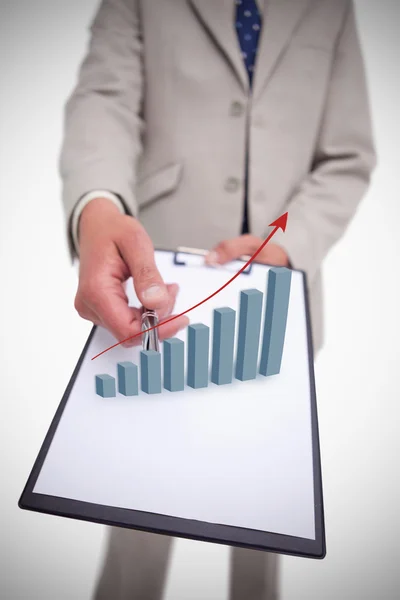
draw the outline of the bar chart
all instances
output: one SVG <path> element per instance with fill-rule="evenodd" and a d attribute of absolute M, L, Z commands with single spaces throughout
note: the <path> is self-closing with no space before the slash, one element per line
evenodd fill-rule
<path fill-rule="evenodd" d="M 230 385 L 235 379 L 244 382 L 254 379 L 259 375 L 266 377 L 280 374 L 283 353 L 289 305 L 292 271 L 285 267 L 273 267 L 268 270 L 265 292 L 255 289 L 240 290 L 238 311 L 226 306 L 213 309 L 212 332 L 210 327 L 202 323 L 195 323 L 188 326 L 186 343 L 178 338 L 163 340 L 162 351 L 144 350 L 140 351 L 140 365 L 127 361 L 116 363 L 116 377 L 108 373 L 95 374 L 95 386 L 96 394 L 104 398 L 116 397 L 117 393 L 124 396 L 136 396 L 141 392 L 148 394 L 160 394 L 163 389 L 173 392 L 183 391 L 186 386 L 194 389 L 207 388 L 210 384 L 219 385 Z M 237 343 L 235 356 L 235 338 Z"/>

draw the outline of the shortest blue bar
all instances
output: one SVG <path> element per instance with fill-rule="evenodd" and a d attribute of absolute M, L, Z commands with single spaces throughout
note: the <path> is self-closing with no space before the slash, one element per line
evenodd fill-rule
<path fill-rule="evenodd" d="M 140 351 L 141 377 L 141 388 L 145 393 L 152 394 L 161 393 L 161 353 L 153 350 Z"/>
<path fill-rule="evenodd" d="M 118 391 L 122 394 L 126 396 L 131 396 L 138 395 L 139 392 L 138 387 L 138 369 L 137 365 L 131 362 L 127 361 L 128 362 L 122 362 L 117 364 L 118 382 Z"/>
<path fill-rule="evenodd" d="M 115 378 L 107 374 L 100 374 L 95 376 L 96 392 L 98 395 L 105 398 L 114 397 L 116 396 L 116 389 Z"/>

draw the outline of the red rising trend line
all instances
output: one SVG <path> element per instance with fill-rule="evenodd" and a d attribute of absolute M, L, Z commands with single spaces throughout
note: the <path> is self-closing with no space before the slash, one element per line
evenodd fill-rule
<path fill-rule="evenodd" d="M 251 264 L 277 231 L 280 227 L 285 232 L 287 223 L 288 213 L 286 212 L 268 226 L 275 228 L 273 230 L 263 242 L 257 250 L 238 272 L 222 286 L 210 295 L 195 305 L 180 313 L 146 330 L 144 330 L 107 348 L 92 358 L 91 360 L 93 360 L 112 349 L 125 342 L 140 336 L 147 332 L 160 327 L 188 313 L 206 302 L 215 296 L 231 283 Z"/>

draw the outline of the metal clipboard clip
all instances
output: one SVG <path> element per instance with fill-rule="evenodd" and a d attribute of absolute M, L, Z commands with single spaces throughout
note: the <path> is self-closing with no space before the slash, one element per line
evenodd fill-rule
<path fill-rule="evenodd" d="M 178 256 L 184 254 L 201 256 L 205 257 L 209 252 L 206 250 L 186 247 L 178 247 L 174 253 L 173 264 L 179 266 L 185 266 L 188 264 Z M 252 268 L 252 264 L 251 262 L 241 274 L 250 275 Z M 246 263 L 251 257 L 244 255 L 235 260 L 241 261 Z"/>
<path fill-rule="evenodd" d="M 152 329 L 151 331 L 147 331 L 146 330 L 157 325 L 159 321 L 155 311 L 142 307 L 141 325 L 141 330 L 147 332 L 143 334 L 142 342 L 143 350 L 153 350 L 159 353 L 159 342 L 158 329 Z"/>

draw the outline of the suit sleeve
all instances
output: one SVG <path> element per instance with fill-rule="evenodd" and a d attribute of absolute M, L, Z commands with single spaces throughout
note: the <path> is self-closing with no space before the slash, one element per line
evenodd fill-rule
<path fill-rule="evenodd" d="M 68 230 L 68 239 L 71 258 L 76 255 L 72 237 L 71 224 L 75 206 L 84 195 L 95 189 L 106 189 L 122 199 L 126 212 L 135 216 L 138 212 L 134 195 L 136 165 L 141 149 L 141 136 L 143 124 L 141 117 L 142 87 L 143 82 L 141 37 L 137 2 L 133 0 L 103 0 L 91 24 L 89 48 L 80 68 L 77 84 L 66 104 L 64 126 L 64 137 L 60 159 L 60 171 L 63 187 L 63 202 Z"/>
<path fill-rule="evenodd" d="M 288 221 L 286 233 L 280 232 L 275 241 L 285 249 L 293 267 L 306 271 L 308 282 L 312 282 L 325 256 L 345 231 L 369 185 L 371 175 L 376 163 L 367 89 L 363 59 L 358 38 L 353 3 L 350 2 L 336 46 L 323 119 L 315 155 L 313 169 L 297 190 L 288 205 Z"/>

